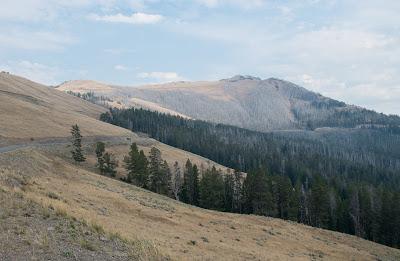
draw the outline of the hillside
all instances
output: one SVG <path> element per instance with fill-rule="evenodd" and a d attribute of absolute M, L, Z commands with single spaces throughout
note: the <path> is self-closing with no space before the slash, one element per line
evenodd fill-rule
<path fill-rule="evenodd" d="M 152 145 L 158 147 L 167 161 L 172 162 L 177 160 L 182 163 L 188 158 L 198 165 L 223 167 L 196 155 L 174 148 L 114 126 L 101 122 L 96 119 L 104 109 L 74 97 L 16 76 L 2 74 L 0 88 L 1 116 L 8 124 L 1 124 L 0 163 L 0 196 L 8 202 L 1 205 L 1 220 L 12 220 L 14 229 L 19 236 L 8 236 L 7 243 L 0 246 L 0 253 L 6 260 L 10 257 L 9 246 L 22 258 L 27 255 L 42 258 L 59 256 L 61 260 L 73 256 L 88 260 L 96 257 L 108 260 L 117 256 L 122 260 L 133 256 L 140 260 L 150 260 L 170 258 L 177 260 L 234 260 L 253 259 L 257 260 L 294 258 L 299 260 L 320 259 L 355 260 L 397 260 L 400 256 L 400 251 L 351 236 L 270 218 L 217 212 L 193 207 L 98 174 L 94 166 L 94 141 L 99 140 L 105 141 L 109 150 L 116 154 L 120 162 L 127 151 L 130 142 L 136 142 L 147 152 Z M 77 165 L 71 162 L 68 143 L 69 127 L 76 122 L 80 125 L 84 136 L 84 151 L 89 154 L 87 163 Z M 35 233 L 45 229 L 41 215 L 52 220 L 51 226 L 47 225 L 47 233 Z M 13 233 L 7 226 L 0 226 L 3 235 Z M 67 229 L 66 225 L 75 227 L 74 231 Z"/>
<path fill-rule="evenodd" d="M 78 124 L 86 141 L 92 143 L 99 140 L 107 141 L 119 155 L 118 158 L 122 161 L 123 155 L 127 154 L 129 142 L 137 142 L 142 149 L 148 152 L 151 146 L 158 147 L 170 163 L 177 161 L 183 165 L 188 158 L 198 165 L 210 166 L 214 165 L 222 169 L 226 168 L 202 157 L 177 149 L 148 138 L 135 134 L 128 130 L 111 125 L 98 120 L 101 113 L 107 111 L 107 109 L 43 85 L 35 83 L 27 79 L 6 73 L 0 73 L 0 108 L 2 124 L 0 126 L 0 152 L 2 146 L 11 145 L 26 146 L 30 145 L 35 146 L 57 144 L 69 144 L 71 125 Z M 126 146 L 120 146 L 121 142 Z"/>
<path fill-rule="evenodd" d="M 15 220 L 13 230 L 22 232 L 21 237 L 9 237 L 6 244 L 14 246 L 14 251 L 36 256 L 36 257 L 65 255 L 66 252 L 84 260 L 91 260 L 95 256 L 110 260 L 111 255 L 127 256 L 126 248 L 132 249 L 144 260 L 155 260 L 154 256 L 161 258 L 167 256 L 175 260 L 280 260 L 285 259 L 308 260 L 396 260 L 400 258 L 400 251 L 351 236 L 266 217 L 232 214 L 210 211 L 190 206 L 127 184 L 99 175 L 89 170 L 89 165 L 77 166 L 68 159 L 68 148 L 62 145 L 44 149 L 26 149 L 0 154 L 0 195 L 10 197 L 15 201 L 32 201 L 36 203 L 29 208 L 17 204 L 3 205 L 7 211 L 2 213 L 2 220 Z M 36 206 L 52 221 L 46 225 L 47 233 L 43 232 L 32 238 L 31 229 L 39 229 L 42 224 L 37 222 L 36 214 L 29 209 Z M 69 219 L 78 221 L 89 226 L 75 225 L 77 232 L 56 223 L 69 225 Z M 86 234 L 92 245 L 82 243 Z M 12 233 L 7 227 L 1 226 L 2 232 Z M 31 248 L 19 243 L 22 237 Z M 65 241 L 70 242 L 61 248 L 56 247 Z M 120 238 L 132 242 L 126 245 Z M 0 246 L 0 254 L 4 253 L 4 249 Z M 65 236 L 60 236 L 54 232 L 61 233 Z M 78 233 L 75 240 L 73 234 Z M 51 212 L 46 215 L 46 209 Z"/>
<path fill-rule="evenodd" d="M 0 110 L 1 114 L 0 143 L 10 139 L 17 140 L 23 140 L 54 137 L 69 137 L 70 126 L 76 123 L 81 126 L 83 135 L 88 136 L 103 135 L 101 136 L 129 135 L 129 132 L 124 129 L 111 126 L 98 121 L 97 119 L 102 112 L 106 111 L 106 109 L 67 94 L 58 91 L 50 87 L 41 85 L 20 77 L 5 73 L 0 73 Z"/>
<path fill-rule="evenodd" d="M 385 125 L 389 124 L 400 125 L 400 117 L 382 115 L 365 109 L 343 103 L 323 96 L 289 82 L 273 78 L 262 80 L 256 77 L 246 76 L 236 76 L 232 78 L 209 82 L 178 82 L 163 84 L 132 87 L 126 87 L 102 84 L 89 81 L 72 81 L 61 85 L 56 88 L 63 91 L 70 91 L 83 93 L 90 92 L 100 95 L 104 95 L 127 106 L 134 106 L 162 112 L 167 112 L 173 115 L 180 114 L 191 118 L 233 125 L 259 131 L 282 130 L 298 130 L 313 129 L 321 127 L 349 127 L 353 128 L 371 125 Z"/>

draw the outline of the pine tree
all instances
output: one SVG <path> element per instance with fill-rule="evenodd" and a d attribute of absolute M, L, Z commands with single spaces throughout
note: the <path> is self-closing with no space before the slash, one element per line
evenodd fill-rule
<path fill-rule="evenodd" d="M 396 219 L 393 214 L 392 206 L 393 206 L 391 193 L 385 190 L 381 191 L 382 208 L 381 212 L 382 214 L 380 222 L 380 239 L 379 241 L 384 244 L 389 245 L 392 243 L 393 235 L 393 227 L 396 227 L 392 224 Z"/>
<path fill-rule="evenodd" d="M 351 194 L 350 201 L 350 209 L 349 214 L 353 222 L 354 234 L 357 236 L 362 237 L 364 234 L 364 227 L 362 222 L 361 211 L 360 203 L 359 192 L 357 188 L 354 188 Z"/>
<path fill-rule="evenodd" d="M 97 159 L 97 165 L 99 169 L 101 174 L 104 174 L 104 160 L 105 144 L 102 142 L 97 142 L 96 145 L 96 149 L 95 151 Z"/>
<path fill-rule="evenodd" d="M 183 184 L 180 196 L 180 200 L 186 203 L 191 204 L 193 203 L 193 200 L 191 196 L 192 195 L 191 190 L 191 185 L 192 179 L 193 173 L 192 175 L 193 170 L 193 166 L 190 160 L 188 159 L 186 162 L 185 167 L 183 180 Z"/>
<path fill-rule="evenodd" d="M 128 173 L 126 181 L 130 183 L 133 183 L 138 186 L 143 188 L 147 188 L 149 180 L 148 167 L 148 162 L 143 150 L 139 151 L 136 143 L 131 143 L 129 154 L 124 159 L 125 164 L 125 168 Z"/>
<path fill-rule="evenodd" d="M 194 205 L 198 205 L 199 195 L 199 184 L 198 175 L 199 175 L 197 166 L 196 165 L 192 165 L 191 161 L 188 159 L 185 165 L 184 178 L 184 180 L 181 193 L 181 200 L 186 203 Z"/>
<path fill-rule="evenodd" d="M 192 175 L 193 173 L 192 180 L 192 190 L 193 205 L 199 206 L 199 173 L 198 168 L 196 164 L 193 165 L 193 170 Z"/>
<path fill-rule="evenodd" d="M 167 161 L 164 160 L 161 165 L 160 172 L 161 170 L 162 177 L 161 175 L 162 181 L 161 190 L 161 194 L 163 194 L 169 197 L 174 198 L 173 188 L 172 177 L 171 171 L 167 162 Z"/>
<path fill-rule="evenodd" d="M 149 176 L 148 165 L 148 161 L 146 156 L 145 155 L 143 150 L 140 150 L 137 162 L 135 169 L 136 173 L 135 178 L 137 184 L 143 188 L 148 188 Z"/>
<path fill-rule="evenodd" d="M 181 170 L 178 162 L 177 161 L 174 163 L 173 170 L 173 175 L 172 173 L 173 179 L 173 193 L 174 197 L 176 200 L 180 200 L 180 196 L 182 188 L 182 183 L 183 183 L 182 179 Z"/>
<path fill-rule="evenodd" d="M 327 228 L 329 223 L 329 194 L 326 183 L 321 176 L 317 175 L 314 178 L 311 190 L 311 224 L 316 227 Z"/>
<path fill-rule="evenodd" d="M 299 221 L 300 202 L 300 194 L 301 190 L 300 187 L 293 187 L 289 197 L 289 204 L 288 215 L 288 219 L 294 221 Z"/>
<path fill-rule="evenodd" d="M 84 155 L 83 156 L 82 145 L 82 135 L 81 137 L 79 126 L 76 124 L 71 127 L 72 143 L 73 148 L 72 149 L 71 153 L 73 158 L 76 162 L 84 162 L 86 159 Z"/>
<path fill-rule="evenodd" d="M 232 204 L 232 211 L 235 212 L 241 213 L 242 211 L 242 181 L 243 177 L 241 172 L 237 170 L 234 171 L 233 179 L 234 185 L 233 189 Z"/>
<path fill-rule="evenodd" d="M 234 197 L 235 183 L 233 174 L 228 170 L 226 174 L 223 176 L 224 188 L 224 211 L 229 212 L 233 212 L 234 208 Z M 201 197 L 201 192 L 200 194 L 200 199 Z"/>
<path fill-rule="evenodd" d="M 274 189 L 278 210 L 278 217 L 284 219 L 288 219 L 289 217 L 289 212 L 291 205 L 291 195 L 293 192 L 293 188 L 292 186 L 289 178 L 285 176 L 278 176 L 276 177 L 275 178 L 275 191 Z"/>
<path fill-rule="evenodd" d="M 163 165 L 163 163 L 160 150 L 154 147 L 152 147 L 150 152 L 149 159 L 149 169 L 150 181 L 150 185 L 149 187 L 151 191 L 161 194 L 167 194 L 168 188 L 168 183 L 166 180 L 166 173 L 167 169 Z"/>
<path fill-rule="evenodd" d="M 296 190 L 298 190 L 300 195 L 299 196 L 299 212 L 298 221 L 304 224 L 308 224 L 309 225 L 311 224 L 309 200 L 309 194 L 307 190 L 307 186 L 298 182 L 296 185 Z"/>
<path fill-rule="evenodd" d="M 275 210 L 274 202 L 272 196 L 270 188 L 271 186 L 268 178 L 266 172 L 259 170 L 253 172 L 249 172 L 245 180 L 243 185 L 244 201 L 244 208 L 246 213 L 252 213 L 260 215 L 270 216 L 274 216 L 276 211 Z"/>
<path fill-rule="evenodd" d="M 132 143 L 130 147 L 130 150 L 127 157 L 126 155 L 124 158 L 125 168 L 128 172 L 126 180 L 127 182 L 131 183 L 135 180 L 135 184 L 141 187 L 142 187 L 143 184 L 139 184 L 136 179 L 137 171 L 137 164 L 139 156 L 139 152 L 136 143 Z"/>
<path fill-rule="evenodd" d="M 200 181 L 199 189 L 200 193 L 199 202 L 199 206 L 209 209 L 218 210 L 224 210 L 224 182 L 221 173 L 217 171 L 214 166 L 210 169 L 206 170 L 202 177 Z"/>

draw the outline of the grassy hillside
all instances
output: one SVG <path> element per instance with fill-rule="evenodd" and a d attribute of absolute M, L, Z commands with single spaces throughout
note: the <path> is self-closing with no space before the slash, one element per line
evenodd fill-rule
<path fill-rule="evenodd" d="M 167 161 L 172 162 L 177 160 L 182 163 L 188 158 L 198 165 L 215 164 L 206 159 L 135 134 L 123 129 L 101 122 L 96 119 L 104 109 L 53 89 L 12 75 L 0 74 L 0 81 L 0 149 L 6 145 L 20 144 L 12 150 L 0 151 L 0 260 L 22 260 L 28 257 L 38 260 L 48 259 L 113 260 L 139 259 L 146 260 L 168 259 L 179 260 L 280 260 L 284 259 L 311 260 L 331 259 L 342 260 L 400 260 L 400 251 L 351 236 L 266 217 L 232 214 L 210 211 L 190 206 L 119 181 L 99 175 L 94 166 L 94 141 L 101 140 L 107 142 L 107 149 L 115 153 L 120 161 L 127 151 L 129 142 L 136 142 L 147 152 L 152 145 L 158 147 Z M 67 144 L 70 126 L 76 123 L 80 125 L 84 139 L 84 149 L 88 156 L 88 162 L 78 165 L 72 162 L 69 154 L 70 148 Z M 57 142 L 51 143 L 57 137 Z M 48 141 L 42 144 L 38 141 Z"/>
<path fill-rule="evenodd" d="M 300 260 L 320 260 L 325 259 L 348 260 L 396 260 L 400 258 L 400 251 L 347 235 L 314 228 L 270 218 L 214 212 L 186 205 L 170 199 L 100 175 L 87 170 L 86 166 L 78 166 L 63 157 L 63 148 L 36 150 L 29 149 L 0 154 L 0 184 L 3 191 L 18 191 L 25 199 L 33 201 L 45 208 L 51 206 L 56 212 L 82 220 L 109 234 L 117 234 L 120 238 L 135 242 L 144 242 L 156 248 L 160 256 L 168 256 L 176 260 L 242 260 L 246 259 L 263 260 L 269 259 L 278 260 L 293 258 Z M 29 219 L 21 228 L 26 230 L 30 225 Z M 19 219 L 25 213 L 16 214 Z"/>
<path fill-rule="evenodd" d="M 98 106 L 61 92 L 49 87 L 41 85 L 20 77 L 4 73 L 0 73 L 0 108 L 1 116 L 0 139 L 21 139 L 59 137 L 69 137 L 70 126 L 76 123 L 81 126 L 82 134 L 86 136 L 91 136 L 100 135 L 104 136 L 129 135 L 129 131 L 106 124 L 97 120 L 100 114 L 106 110 L 105 108 Z"/>
<path fill-rule="evenodd" d="M 78 220 L 59 209 L 55 209 L 52 205 L 44 206 L 26 198 L 24 194 L 10 189 L 10 187 L 0 187 L 0 203 L 2 207 L 0 214 L 0 260 L 7 260 L 116 260 L 120 261 L 127 260 L 167 260 L 167 258 L 162 256 L 154 246 L 148 242 L 139 240 L 131 241 L 126 240 L 115 234 L 106 233 L 98 224 L 89 224 L 82 220 Z"/>

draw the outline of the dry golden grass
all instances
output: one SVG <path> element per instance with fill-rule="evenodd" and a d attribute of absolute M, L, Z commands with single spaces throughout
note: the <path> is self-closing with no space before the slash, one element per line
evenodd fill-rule
<path fill-rule="evenodd" d="M 173 110 L 165 108 L 156 103 L 137 98 L 131 98 L 129 104 L 130 105 L 134 107 L 144 108 L 149 110 L 156 111 L 163 113 L 168 114 L 175 116 L 178 116 L 189 119 L 191 118 L 183 114 L 177 112 Z"/>
<path fill-rule="evenodd" d="M 109 85 L 90 80 L 74 80 L 72 81 L 68 81 L 57 87 L 60 91 L 72 91 L 78 93 L 86 93 L 91 91 L 95 91 L 97 93 L 107 93 L 113 90 L 113 88 Z"/>
<path fill-rule="evenodd" d="M 23 78 L 4 73 L 0 73 L 0 110 L 1 116 L 0 139 L 24 139 L 37 138 L 60 137 L 68 137 L 70 134 L 70 126 L 77 123 L 81 128 L 83 135 L 88 136 L 102 135 L 102 136 L 125 135 L 130 134 L 127 130 L 113 126 L 97 120 L 100 114 L 106 110 L 105 108 L 95 105 L 52 88 L 35 83 Z"/>
<path fill-rule="evenodd" d="M 318 260 L 322 259 L 339 260 L 400 260 L 400 251 L 351 236 L 314 228 L 270 218 L 214 212 L 187 205 L 116 180 L 101 176 L 93 172 L 95 160 L 93 156 L 89 156 L 87 163 L 81 165 L 71 164 L 65 153 L 69 148 L 55 146 L 47 149 L 24 149 L 0 154 L 0 187 L 19 191 L 25 197 L 46 207 L 52 206 L 60 217 L 71 216 L 90 224 L 94 230 L 102 231 L 136 244 L 135 250 L 130 256 L 139 259 L 136 254 L 148 251 L 143 260 L 151 260 L 158 256 L 170 256 L 178 260 Z M 11 143 L 18 139 L 61 137 L 69 137 L 69 126 L 78 122 L 84 136 L 125 136 L 136 142 L 147 152 L 153 144 L 161 150 L 165 159 L 171 164 L 177 159 L 183 165 L 187 158 L 199 165 L 208 166 L 208 160 L 149 139 L 140 137 L 120 128 L 100 122 L 95 119 L 104 109 L 58 91 L 12 75 L 0 74 L 0 108 L 2 124 L 0 126 L 0 144 L 4 141 Z M 121 143 L 108 145 L 108 150 L 114 152 L 122 162 L 123 155 L 127 154 L 129 140 Z M 170 84 L 170 88 L 183 88 L 183 83 Z M 46 246 L 46 237 L 40 241 Z"/>
<path fill-rule="evenodd" d="M 85 220 L 94 226 L 100 226 L 107 232 L 126 239 L 146 243 L 142 248 L 155 245 L 162 255 L 167 255 L 179 260 L 285 260 L 289 259 L 304 260 L 382 260 L 400 260 L 400 251 L 351 236 L 275 219 L 263 217 L 223 213 L 196 208 L 115 180 L 95 174 L 50 153 L 45 151 L 23 150 L 0 155 L 1 177 L 0 183 L 4 186 L 18 186 L 15 176 L 26 176 L 22 192 L 26 197 L 45 206 L 51 205 L 61 213 Z M 48 197 L 52 192 L 58 197 Z"/>
<path fill-rule="evenodd" d="M 95 224 L 89 224 L 84 220 L 78 220 L 74 217 L 70 216 L 64 209 L 55 209 L 52 205 L 42 206 L 31 200 L 27 199 L 21 191 L 24 191 L 23 187 L 16 188 L 0 183 L 0 260 L 77 260 L 114 260 L 118 261 L 139 260 L 170 260 L 169 258 L 161 255 L 155 245 L 145 240 L 140 240 L 130 241 L 113 234 L 106 233 L 101 225 Z M 6 173 L 10 178 L 16 174 Z"/>
<path fill-rule="evenodd" d="M 220 81 L 208 81 L 186 82 L 173 82 L 161 84 L 153 84 L 138 86 L 134 87 L 137 89 L 157 91 L 156 92 L 183 91 L 191 92 L 207 96 L 215 100 L 226 101 L 233 100 L 234 98 L 226 94 L 224 90 L 224 83 Z M 63 91 L 70 91 L 84 93 L 91 92 L 91 91 L 99 94 L 110 95 L 116 99 L 122 101 L 127 100 L 117 96 L 122 92 L 129 93 L 129 87 L 114 86 L 108 84 L 85 80 L 78 80 L 76 81 L 71 81 L 58 86 L 57 89 Z M 153 110 L 169 113 L 173 115 L 180 115 L 184 117 L 189 117 L 172 110 L 163 107 L 156 103 L 136 98 L 130 100 L 129 104 L 125 105 L 138 105 Z M 245 93 L 246 89 L 241 90 Z M 248 84 L 252 83 L 250 80 Z"/>

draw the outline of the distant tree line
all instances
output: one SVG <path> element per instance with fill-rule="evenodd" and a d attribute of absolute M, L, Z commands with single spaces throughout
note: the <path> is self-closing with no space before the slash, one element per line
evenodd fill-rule
<path fill-rule="evenodd" d="M 66 91 L 66 93 L 77 97 L 95 104 L 106 106 L 108 104 L 105 102 L 112 102 L 113 100 L 107 97 L 103 96 L 96 96 L 94 92 L 80 93 L 81 92 Z"/>
<path fill-rule="evenodd" d="M 159 167 L 151 167 L 172 178 L 169 183 L 157 177 L 158 184 L 169 184 L 170 189 L 157 191 L 172 196 L 187 203 L 214 210 L 262 215 L 291 220 L 314 226 L 352 234 L 377 242 L 395 247 L 400 247 L 400 215 L 399 166 L 396 161 L 398 148 L 387 153 L 393 158 L 388 160 L 369 154 L 364 154 L 359 151 L 354 152 L 342 145 L 343 149 L 324 144 L 318 140 L 280 135 L 275 133 L 260 133 L 235 127 L 185 119 L 139 109 L 118 110 L 113 109 L 101 116 L 101 120 L 139 132 L 143 132 L 162 142 L 200 155 L 237 170 L 233 173 L 223 173 L 215 168 L 200 170 L 189 162 L 184 167 L 183 180 L 179 180 L 180 175 L 176 175 L 175 169 L 180 170 L 178 163 L 169 174 L 162 165 L 163 161 L 158 159 Z M 157 192 L 150 178 L 141 186 Z M 379 136 L 382 141 L 390 141 L 393 136 Z M 375 148 L 380 154 L 385 145 Z M 247 172 L 247 176 L 242 176 L 241 171 Z M 150 163 L 147 171 L 150 177 Z M 132 182 L 138 184 L 135 177 Z M 362 158 L 369 163 L 363 163 Z"/>
<path fill-rule="evenodd" d="M 400 117 L 396 115 L 386 115 L 382 113 L 376 113 L 375 111 L 364 109 L 358 108 L 353 110 L 348 109 L 336 110 L 332 113 L 327 115 L 327 117 L 322 117 L 317 119 L 311 118 L 307 120 L 307 116 L 302 115 L 298 117 L 300 117 L 305 121 L 308 128 L 313 129 L 320 127 L 335 127 L 350 128 L 354 128 L 358 127 L 368 129 L 377 129 L 391 133 L 400 134 Z M 316 108 L 320 108 L 318 104 L 313 103 L 312 105 L 316 107 Z"/>

